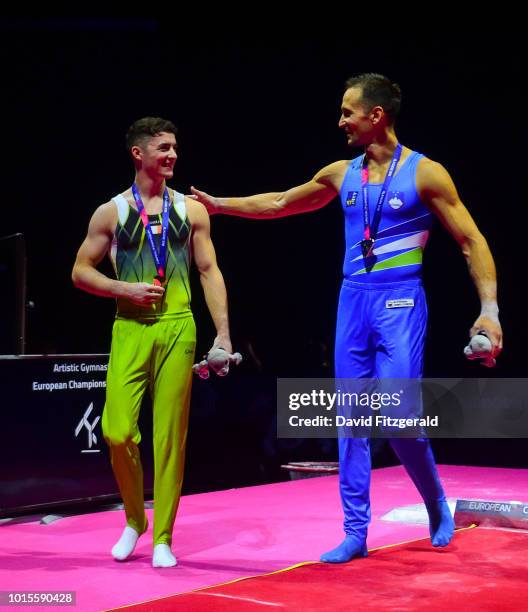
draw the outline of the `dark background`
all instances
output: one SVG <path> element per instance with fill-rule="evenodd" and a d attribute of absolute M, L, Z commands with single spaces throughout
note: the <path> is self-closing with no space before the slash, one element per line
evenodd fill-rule
<path fill-rule="evenodd" d="M 36 304 L 28 314 L 28 353 L 75 353 L 108 352 L 114 303 L 76 290 L 70 282 L 71 267 L 94 208 L 130 185 L 134 173 L 124 146 L 124 135 L 131 122 L 144 115 L 161 115 L 179 125 L 179 155 L 172 186 L 187 194 L 192 184 L 218 195 L 237 195 L 280 190 L 306 181 L 326 163 L 353 157 L 337 124 L 344 81 L 353 74 L 369 71 L 384 73 L 403 87 L 403 105 L 396 132 L 403 143 L 444 164 L 453 177 L 460 194 L 490 244 L 498 268 L 500 307 L 506 347 L 495 371 L 465 361 L 462 352 L 471 325 L 480 311 L 478 301 L 457 243 L 437 224 L 425 254 L 424 271 L 430 314 L 425 376 L 431 377 L 470 376 L 525 377 L 525 327 L 521 288 L 525 283 L 525 188 L 521 196 L 520 183 L 524 174 L 525 106 L 521 75 L 522 39 L 498 23 L 488 30 L 444 31 L 442 37 L 424 28 L 421 37 L 358 28 L 346 30 L 337 14 L 334 19 L 335 37 L 319 36 L 316 28 L 294 36 L 278 24 L 263 37 L 220 29 L 213 35 L 160 18 L 54 19 L 8 19 L 1 22 L 4 91 L 2 211 L 0 235 L 24 232 L 28 251 L 28 298 Z M 235 377 L 331 376 L 335 318 L 344 242 L 340 205 L 337 200 L 319 212 L 281 220 L 257 222 L 230 217 L 212 218 L 212 235 L 229 293 L 233 345 L 247 356 Z M 199 354 L 207 350 L 214 334 L 196 275 L 193 279 L 193 308 L 199 331 Z M 521 450 L 512 443 L 501 449 L 503 463 L 522 464 Z M 496 447 L 487 442 L 479 451 L 467 453 L 493 465 Z M 438 451 L 440 460 L 455 462 L 453 442 Z M 101 268 L 110 274 L 108 262 Z"/>

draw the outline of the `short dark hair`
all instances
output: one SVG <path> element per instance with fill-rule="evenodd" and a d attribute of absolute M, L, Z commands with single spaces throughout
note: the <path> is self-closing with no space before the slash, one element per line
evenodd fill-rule
<path fill-rule="evenodd" d="M 158 135 L 162 132 L 166 132 L 174 134 L 176 137 L 177 132 L 177 128 L 171 121 L 158 117 L 144 117 L 134 122 L 129 128 L 126 135 L 126 144 L 128 152 L 134 146 L 136 146 L 141 143 L 144 139 Z"/>
<path fill-rule="evenodd" d="M 354 87 L 360 87 L 362 91 L 362 101 L 365 107 L 369 110 L 374 106 L 381 106 L 387 115 L 391 124 L 394 122 L 399 112 L 401 104 L 401 91 L 400 86 L 381 74 L 373 73 L 364 73 L 350 78 L 346 81 L 345 90 Z"/>

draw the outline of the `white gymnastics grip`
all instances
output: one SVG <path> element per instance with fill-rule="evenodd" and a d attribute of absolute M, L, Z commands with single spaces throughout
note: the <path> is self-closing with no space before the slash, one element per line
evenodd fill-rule
<path fill-rule="evenodd" d="M 489 367 L 494 367 L 496 364 L 496 360 L 491 355 L 492 347 L 492 343 L 484 332 L 480 332 L 471 337 L 469 344 L 464 349 L 464 353 L 467 358 L 471 360 L 478 359 L 482 359 L 482 365 Z"/>
<path fill-rule="evenodd" d="M 217 375 L 222 377 L 227 375 L 231 364 L 239 365 L 242 360 L 241 354 L 237 352 L 232 354 L 229 353 L 222 348 L 215 348 L 208 353 L 202 361 L 192 366 L 193 372 L 197 374 L 203 379 L 209 378 L 211 368 Z"/>

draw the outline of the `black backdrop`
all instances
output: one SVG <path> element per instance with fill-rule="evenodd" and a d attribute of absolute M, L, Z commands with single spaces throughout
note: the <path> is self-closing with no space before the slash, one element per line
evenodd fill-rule
<path fill-rule="evenodd" d="M 424 268 L 431 317 L 425 375 L 432 377 L 492 375 L 504 377 L 525 376 L 523 307 L 525 206 L 519 189 L 525 161 L 520 152 L 525 112 L 520 73 L 522 41 L 513 34 L 474 30 L 472 37 L 447 30 L 443 36 L 388 37 L 370 32 L 322 39 L 315 36 L 292 39 L 279 28 L 264 39 L 220 31 L 214 36 L 187 36 L 169 19 L 39 19 L 2 21 L 4 178 L 1 235 L 22 231 L 28 240 L 29 299 L 36 305 L 28 317 L 28 353 L 107 352 L 114 308 L 112 302 L 74 290 L 69 277 L 75 254 L 94 208 L 130 184 L 133 174 L 124 146 L 124 134 L 130 122 L 144 115 L 163 115 L 179 125 L 179 156 L 172 186 L 186 193 L 192 184 L 219 195 L 237 195 L 283 189 L 306 180 L 325 164 L 352 156 L 337 125 L 343 83 L 348 76 L 365 71 L 383 72 L 402 85 L 404 102 L 397 132 L 405 144 L 444 164 L 453 176 L 462 197 L 490 244 L 498 266 L 501 314 L 507 348 L 495 371 L 484 370 L 462 358 L 468 330 L 478 312 L 478 302 L 457 244 L 437 225 L 426 252 Z M 243 372 L 271 375 L 331 375 L 334 326 L 344 239 L 340 208 L 336 201 L 321 211 L 278 221 L 258 222 L 228 217 L 212 219 L 213 238 L 229 292 L 234 347 L 249 355 Z M 199 330 L 199 352 L 206 351 L 213 332 L 195 275 L 193 307 Z"/>

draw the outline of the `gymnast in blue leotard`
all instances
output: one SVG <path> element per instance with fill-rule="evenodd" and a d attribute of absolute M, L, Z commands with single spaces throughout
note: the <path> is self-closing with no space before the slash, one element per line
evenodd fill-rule
<path fill-rule="evenodd" d="M 469 333 L 485 332 L 492 344 L 492 358 L 502 350 L 502 333 L 498 315 L 495 266 L 487 243 L 459 196 L 450 176 L 443 166 L 400 144 L 395 131 L 395 121 L 401 102 L 400 88 L 383 75 L 368 73 L 347 80 L 341 108 L 339 127 L 344 130 L 349 146 L 364 148 L 364 154 L 350 161 L 337 161 L 323 168 L 308 183 L 280 192 L 233 198 L 218 198 L 193 188 L 194 195 L 207 206 L 210 213 L 221 213 L 253 218 L 280 217 L 317 210 L 339 195 L 345 218 L 346 248 L 343 267 L 344 277 L 339 301 L 335 352 L 336 378 L 421 378 L 427 319 L 427 308 L 421 281 L 422 256 L 433 218 L 437 217 L 458 243 L 467 261 L 471 277 L 480 298 L 481 310 Z M 321 561 L 339 563 L 367 554 L 366 542 L 370 513 L 369 487 L 371 470 L 369 439 L 339 437 L 340 490 L 344 514 L 345 538 L 341 544 L 321 557 Z M 429 515 L 432 546 L 446 546 L 452 538 L 454 526 L 429 442 L 426 438 L 392 438 L 391 444 L 423 498 Z"/>

